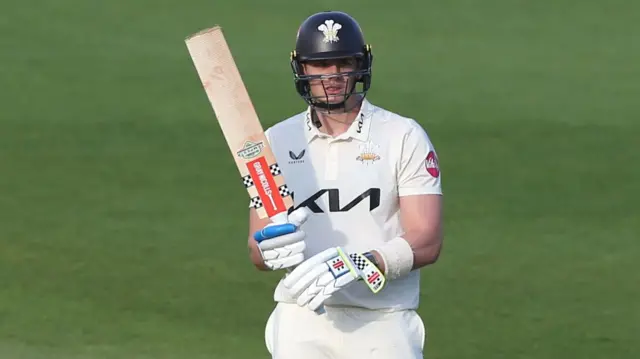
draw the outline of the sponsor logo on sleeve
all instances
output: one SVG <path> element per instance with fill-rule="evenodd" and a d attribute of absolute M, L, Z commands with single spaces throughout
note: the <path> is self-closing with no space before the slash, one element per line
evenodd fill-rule
<path fill-rule="evenodd" d="M 430 151 L 427 156 L 425 160 L 425 166 L 427 171 L 432 177 L 437 178 L 439 177 L 440 173 L 438 161 L 437 157 L 434 151 Z"/>

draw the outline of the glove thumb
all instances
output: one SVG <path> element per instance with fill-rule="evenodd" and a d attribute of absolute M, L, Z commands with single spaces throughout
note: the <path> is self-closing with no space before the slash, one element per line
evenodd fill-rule
<path fill-rule="evenodd" d="M 306 207 L 301 207 L 291 212 L 288 217 L 288 221 L 298 227 L 302 224 L 306 222 L 306 220 L 310 217 L 311 213 L 311 211 Z"/>

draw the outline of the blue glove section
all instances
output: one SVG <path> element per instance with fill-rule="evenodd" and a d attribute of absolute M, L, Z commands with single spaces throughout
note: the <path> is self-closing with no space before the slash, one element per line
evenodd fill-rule
<path fill-rule="evenodd" d="M 298 228 L 293 224 L 287 223 L 283 224 L 275 225 L 264 228 L 260 231 L 254 233 L 254 239 L 259 243 L 265 240 L 276 237 L 288 234 L 295 232 Z"/>

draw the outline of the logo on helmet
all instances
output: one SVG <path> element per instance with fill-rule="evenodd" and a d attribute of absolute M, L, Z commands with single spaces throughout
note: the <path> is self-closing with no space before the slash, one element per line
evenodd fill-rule
<path fill-rule="evenodd" d="M 333 21 L 335 20 L 327 20 L 317 28 L 318 30 L 323 32 L 324 36 L 323 42 L 328 43 L 339 42 L 339 37 L 337 36 L 338 32 L 342 27 L 342 25 Z"/>

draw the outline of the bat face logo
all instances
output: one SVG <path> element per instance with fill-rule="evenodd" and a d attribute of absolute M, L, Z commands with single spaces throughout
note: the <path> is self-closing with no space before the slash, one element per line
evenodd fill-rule
<path fill-rule="evenodd" d="M 237 152 L 238 156 L 244 159 L 249 159 L 257 157 L 262 151 L 264 147 L 263 141 L 257 142 L 246 141 L 242 149 Z"/>
<path fill-rule="evenodd" d="M 283 200 L 283 196 L 290 196 L 290 191 L 286 185 L 278 186 L 274 177 L 282 175 L 280 169 L 276 163 L 268 165 L 264 157 L 262 157 L 246 163 L 251 178 L 251 182 L 257 192 L 258 196 L 253 198 L 251 205 L 255 208 L 264 208 L 266 214 L 270 217 L 276 214 L 287 210 Z"/>

